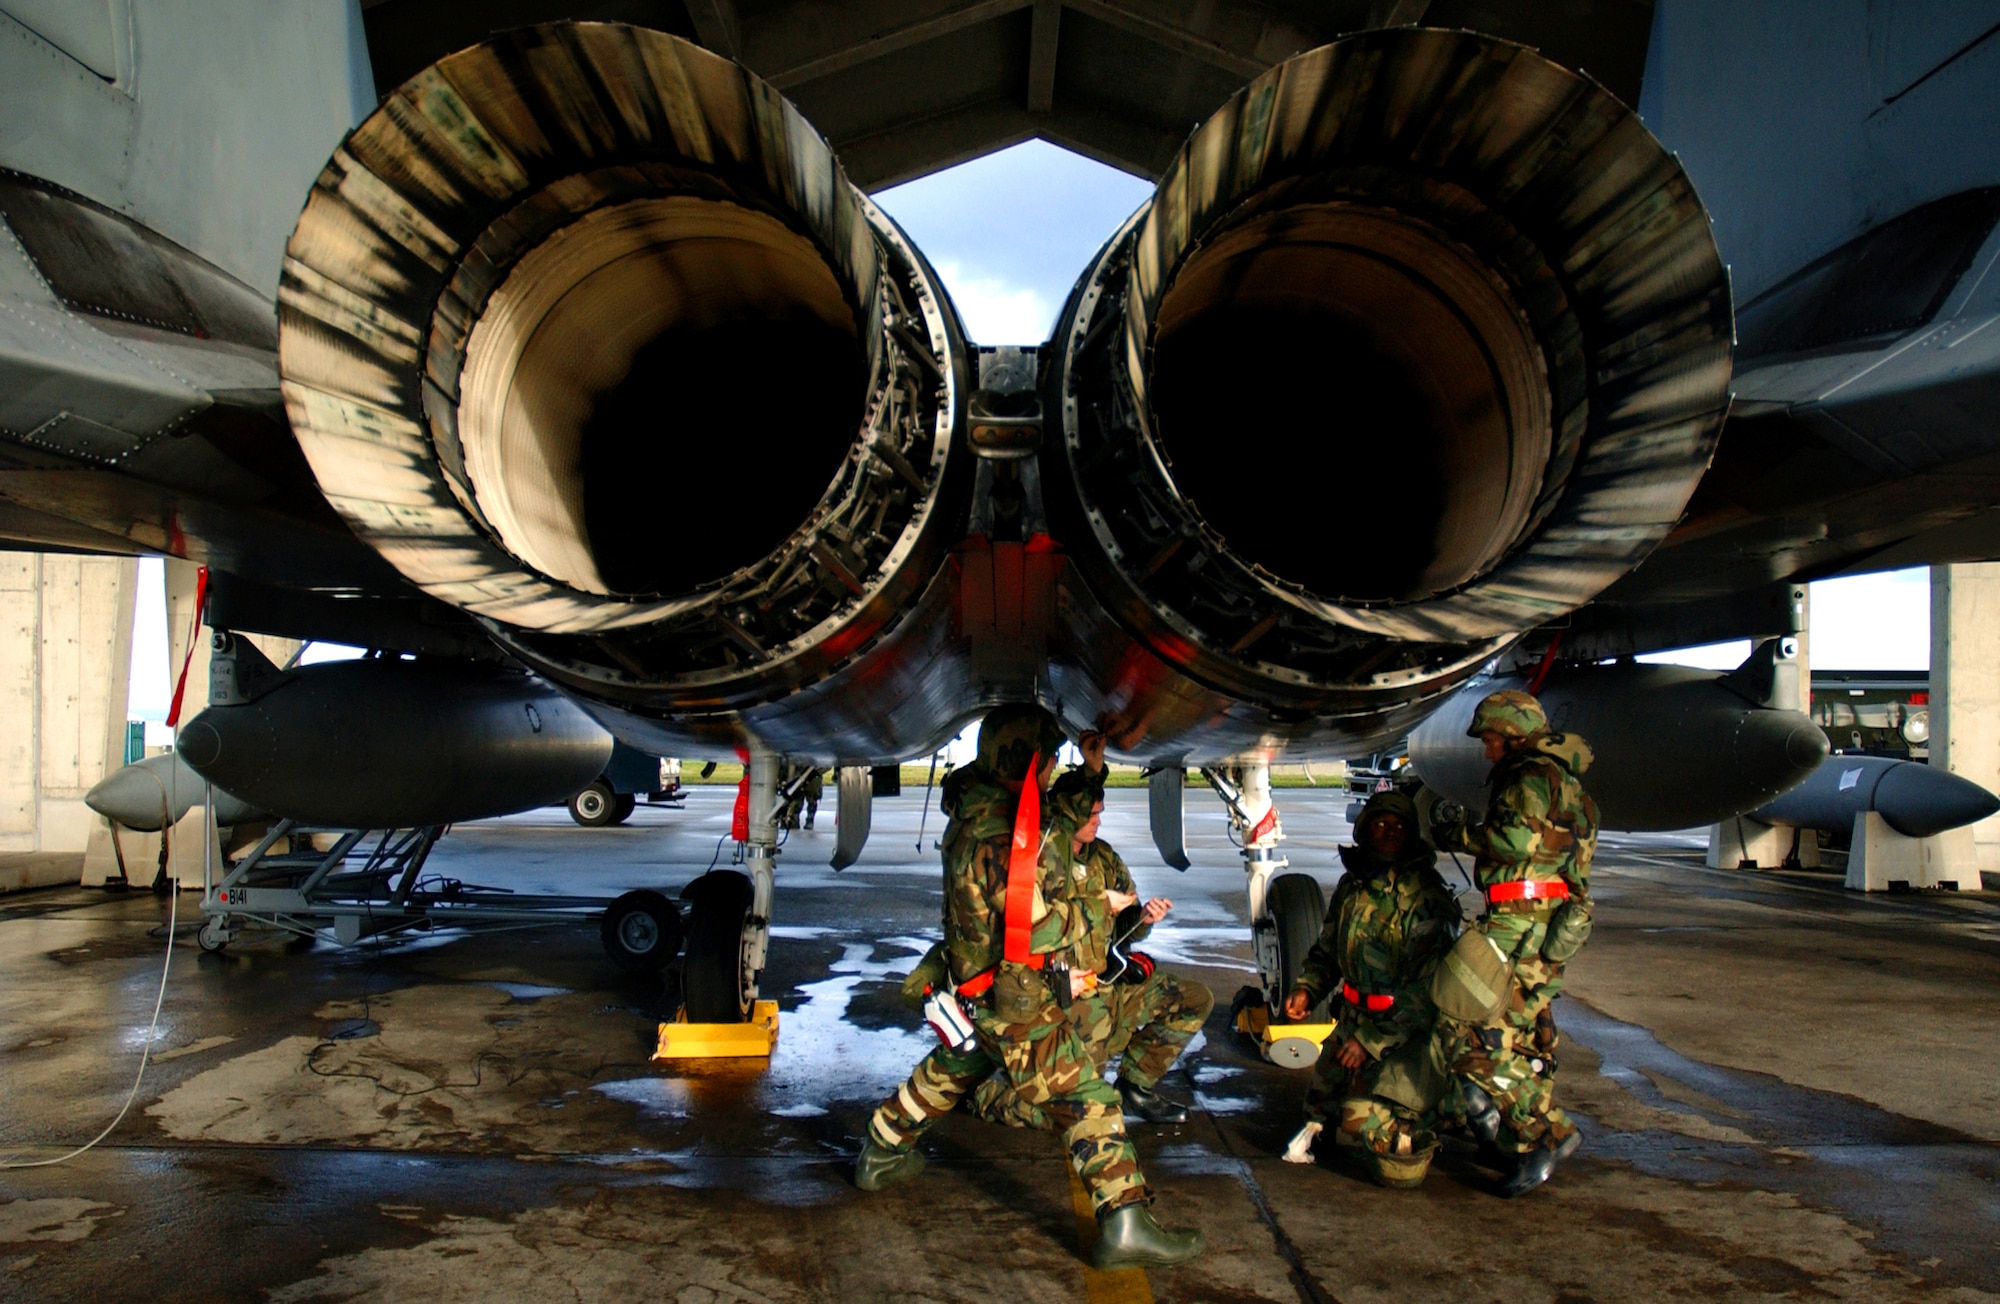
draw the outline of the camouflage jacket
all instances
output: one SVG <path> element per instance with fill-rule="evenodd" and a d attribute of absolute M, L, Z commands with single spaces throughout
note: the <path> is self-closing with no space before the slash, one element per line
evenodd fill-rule
<path fill-rule="evenodd" d="M 1116 914 L 1103 899 L 1106 889 L 1135 895 L 1137 890 L 1127 865 L 1107 841 L 1100 838 L 1085 846 L 1073 859 L 1071 893 L 1100 921 L 1072 950 L 1068 959 L 1073 969 L 1102 973 L 1107 966 L 1110 946 L 1115 936 Z M 1150 924 L 1134 929 L 1130 941 L 1137 941 L 1150 931 Z"/>
<path fill-rule="evenodd" d="M 1008 869 L 1017 796 L 969 766 L 948 780 L 941 804 L 950 819 L 943 841 L 945 881 L 944 936 L 953 981 L 960 984 L 998 964 L 1003 958 Z M 1073 892 L 1072 830 L 1081 822 L 1074 818 L 1074 801 L 1058 798 L 1043 805 L 1041 856 L 1029 949 L 1036 954 L 1057 954 L 1072 951 L 1095 928 L 1104 927 L 1102 898 L 1093 905 Z M 1091 796 L 1081 807 L 1085 820 L 1095 799 Z"/>
<path fill-rule="evenodd" d="M 962 842 L 1011 837 L 1015 808 L 1015 795 L 977 763 L 953 770 L 940 784 L 939 808 L 949 821 L 939 842 L 948 868 L 954 856 L 964 854 Z M 1082 826 L 1095 803 L 1102 798 L 1107 771 L 1093 773 L 1078 767 L 1064 774 L 1052 790 L 1043 794 L 1042 813 L 1045 830 L 1060 822 L 1070 829 Z"/>
<path fill-rule="evenodd" d="M 1431 972 L 1454 942 L 1460 913 L 1457 902 L 1433 866 L 1435 851 L 1420 841 L 1398 861 L 1386 866 L 1360 847 L 1344 846 L 1338 849 L 1347 870 L 1337 887 L 1320 937 L 1306 957 L 1298 982 L 1315 999 L 1335 992 L 1340 1036 L 1356 1038 L 1377 1059 L 1414 1037 L 1426 1036 L 1437 1016 L 1428 994 Z M 1388 1010 L 1372 1012 L 1339 999 L 1337 991 L 1346 982 L 1362 993 L 1394 996 L 1394 1003 Z"/>
<path fill-rule="evenodd" d="M 1564 879 L 1574 897 L 1586 899 L 1598 825 L 1597 807 L 1579 782 L 1593 758 L 1587 743 L 1575 735 L 1551 732 L 1534 735 L 1522 749 L 1496 762 L 1489 779 L 1489 800 L 1484 823 L 1464 828 L 1457 847 L 1475 855 L 1477 882 L 1482 889 L 1501 882 Z"/>

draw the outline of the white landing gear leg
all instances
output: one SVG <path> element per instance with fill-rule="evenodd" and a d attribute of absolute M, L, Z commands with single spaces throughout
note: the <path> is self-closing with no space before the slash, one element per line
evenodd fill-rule
<path fill-rule="evenodd" d="M 1231 1013 L 1238 1030 L 1255 1039 L 1267 1060 L 1287 1067 L 1302 1068 L 1313 1064 L 1332 1029 L 1321 1012 L 1309 1013 L 1306 1022 L 1294 1023 L 1284 1016 L 1283 1003 L 1298 981 L 1306 956 L 1322 929 L 1326 904 L 1317 880 L 1308 874 L 1284 873 L 1290 862 L 1277 851 L 1284 834 L 1271 795 L 1268 765 L 1254 764 L 1219 768 L 1202 772 L 1224 801 L 1244 859 L 1248 905 L 1260 986 L 1240 992 Z M 1294 1141 L 1309 1160 L 1313 1134 L 1304 1131 Z"/>
<path fill-rule="evenodd" d="M 703 874 L 688 884 L 681 893 L 689 908 L 682 968 L 682 993 L 687 1022 L 699 1024 L 742 1023 L 755 1015 L 760 974 L 766 958 L 777 849 L 776 806 L 779 757 L 754 755 L 749 764 L 747 831 L 733 867 Z"/>
<path fill-rule="evenodd" d="M 1288 860 L 1276 850 L 1284 835 L 1271 794 L 1268 766 L 1261 763 L 1203 769 L 1203 774 L 1225 804 L 1244 862 L 1249 915 L 1253 931 L 1254 951 L 1266 1004 L 1274 1009 L 1280 1007 L 1286 994 L 1281 988 L 1284 978 L 1279 947 L 1279 932 L 1267 899 L 1272 876 L 1288 867 Z"/>
<path fill-rule="evenodd" d="M 752 901 L 742 929 L 742 956 L 743 1006 L 747 1010 L 753 1006 L 758 994 L 761 972 L 767 961 L 770 923 L 774 902 L 780 762 L 775 755 L 757 754 L 750 763 L 749 836 L 745 846 L 744 867 L 752 882 Z"/>

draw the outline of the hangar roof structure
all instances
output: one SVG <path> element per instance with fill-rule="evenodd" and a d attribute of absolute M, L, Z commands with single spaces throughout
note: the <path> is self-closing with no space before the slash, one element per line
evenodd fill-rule
<path fill-rule="evenodd" d="M 1157 179 L 1190 132 L 1248 80 L 1279 61 L 1361 29 L 1416 24 L 1474 30 L 1534 47 L 1558 63 L 1586 71 L 1628 104 L 1636 104 L 1652 20 L 1652 0 L 927 0 L 365 0 L 363 17 L 378 92 L 385 93 L 437 59 L 505 28 L 564 19 L 619 21 L 670 31 L 738 60 L 784 92 L 830 141 L 856 185 L 875 191 L 1032 138 L 1046 140 L 1130 173 Z"/>

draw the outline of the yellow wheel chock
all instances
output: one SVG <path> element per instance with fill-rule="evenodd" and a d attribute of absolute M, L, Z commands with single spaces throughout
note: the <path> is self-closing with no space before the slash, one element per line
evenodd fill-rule
<path fill-rule="evenodd" d="M 673 1021 L 660 1023 L 658 1045 L 652 1057 L 653 1061 L 700 1058 L 768 1058 L 777 1042 L 779 1027 L 779 1009 L 776 1001 L 760 1000 L 754 1002 L 750 1019 L 742 1023 L 692 1023 L 687 1021 L 685 1008 L 679 1011 Z"/>
<path fill-rule="evenodd" d="M 1257 1042 L 1262 1056 L 1268 1061 L 1287 1068 L 1308 1068 L 1317 1060 L 1323 1042 L 1334 1033 L 1335 1024 L 1271 1024 L 1267 1007 L 1260 1003 L 1253 1003 L 1238 1011 L 1236 1022 L 1238 1030 Z"/>

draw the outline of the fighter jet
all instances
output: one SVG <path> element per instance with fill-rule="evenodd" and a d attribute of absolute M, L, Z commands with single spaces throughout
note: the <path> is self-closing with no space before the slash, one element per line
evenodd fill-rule
<path fill-rule="evenodd" d="M 1795 585 L 1843 570 L 2000 556 L 1989 482 L 2000 357 L 1995 105 L 1974 67 L 1994 45 L 1955 9 L 1873 40 L 1874 8 L 1656 5 L 1649 36 L 1627 5 L 1584 6 L 1629 83 L 1616 92 L 1558 55 L 1564 31 L 1474 5 L 1424 5 L 1232 6 L 1187 20 L 1127 4 L 971 6 L 860 36 L 798 6 L 630 5 L 665 28 L 577 20 L 460 34 L 443 6 L 213 5 L 193 27 L 142 0 L 111 11 L 0 0 L 0 524 L 16 546 L 185 555 L 211 567 L 210 624 L 416 654 L 349 677 L 226 658 L 190 764 L 251 804 L 279 812 L 303 780 L 344 791 L 354 823 L 396 824 L 414 796 L 488 811 L 505 783 L 474 753 L 447 792 L 422 783 L 417 733 L 496 738 L 493 766 L 560 788 L 595 764 L 559 702 L 649 754 L 751 759 L 747 869 L 698 880 L 688 954 L 730 1018 L 756 994 L 775 864 L 767 809 L 783 759 L 842 766 L 841 799 L 860 815 L 868 766 L 930 753 L 989 704 L 1034 698 L 1156 772 L 1156 837 L 1172 855 L 1185 767 L 1205 768 L 1244 832 L 1254 918 L 1279 857 L 1265 765 L 1366 754 L 1404 737 L 1500 658 L 1561 664 L 1715 639 L 1796 632 Z M 1040 349 L 978 347 L 924 256 L 859 186 L 899 179 L 930 120 L 934 166 L 1040 132 L 1157 177 L 1158 188 L 1084 270 Z M 1688 795 L 1686 822 L 1752 809 L 1817 767 L 1826 742 L 1766 688 L 1729 699 L 1757 744 Z M 1823 92 L 1812 140 L 1853 185 L 1806 215 L 1759 179 L 1799 142 L 1754 114 L 1784 111 L 1805 77 Z M 908 85 L 911 102 L 1018 35 L 1028 77 L 1021 105 L 864 120 Z M 1197 127 L 1090 134 L 1065 95 L 1203 102 Z M 1833 30 L 1870 68 L 1831 91 L 1796 50 Z M 337 764 L 286 737 L 306 720 L 369 722 Z M 1135 42 L 1196 68 L 1177 82 L 1118 84 Z M 443 47 L 376 85 L 371 50 L 407 55 L 429 12 Z M 709 542 L 690 561 L 654 546 L 660 519 Z M 833 145 L 780 87 L 844 126 Z M 1644 712 L 1646 686 L 1604 678 L 1623 705 Z M 1359 566 L 1329 536 L 1370 541 Z"/>

